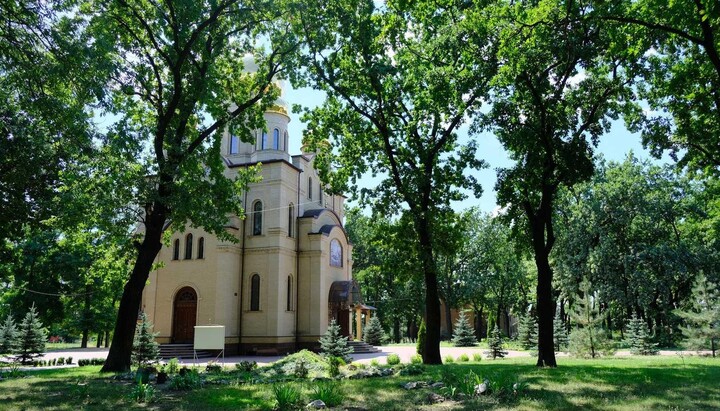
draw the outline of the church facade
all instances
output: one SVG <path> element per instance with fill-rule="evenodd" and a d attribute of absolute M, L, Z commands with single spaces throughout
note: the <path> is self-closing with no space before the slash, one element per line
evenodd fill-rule
<path fill-rule="evenodd" d="M 266 130 L 256 130 L 254 144 L 241 142 L 236 136 L 225 133 L 221 146 L 227 177 L 234 178 L 243 167 L 261 163 L 261 181 L 251 184 L 241 196 L 246 216 L 230 216 L 226 229 L 236 238 L 236 242 L 222 241 L 202 229 L 190 228 L 183 232 L 172 232 L 170 244 L 163 246 L 157 258 L 158 268 L 151 273 L 143 294 L 142 308 L 153 323 L 159 343 L 193 343 L 195 325 L 225 325 L 225 348 L 227 353 L 253 354 L 270 351 L 279 353 L 314 347 L 332 319 L 337 321 L 346 336 L 352 333 L 352 316 L 355 311 L 359 330 L 361 313 L 360 293 L 352 277 L 352 247 L 343 226 L 343 197 L 325 193 L 313 165 L 313 154 L 290 155 L 288 151 L 290 117 L 282 99 L 265 114 Z"/>

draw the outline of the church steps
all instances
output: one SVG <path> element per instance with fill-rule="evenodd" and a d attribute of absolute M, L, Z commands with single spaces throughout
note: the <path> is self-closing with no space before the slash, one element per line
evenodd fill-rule
<path fill-rule="evenodd" d="M 373 353 L 382 352 L 379 348 L 373 346 L 363 341 L 348 341 L 348 346 L 353 348 L 355 354 Z"/>
<path fill-rule="evenodd" d="M 213 357 L 213 352 L 206 350 L 197 350 L 195 353 L 193 349 L 193 344 L 162 344 L 159 346 L 160 352 L 159 357 L 166 360 L 174 358 L 194 358 L 195 354 L 199 358 L 204 358 Z"/>

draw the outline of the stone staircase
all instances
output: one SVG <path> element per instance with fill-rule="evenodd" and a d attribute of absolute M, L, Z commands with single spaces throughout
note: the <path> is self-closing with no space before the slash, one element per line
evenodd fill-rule
<path fill-rule="evenodd" d="M 348 341 L 348 346 L 353 348 L 355 354 L 376 353 L 381 351 L 380 349 L 368 344 L 363 341 Z"/>
<path fill-rule="evenodd" d="M 158 347 L 160 351 L 159 358 L 167 360 L 174 358 L 179 358 L 190 359 L 194 358 L 193 344 L 162 344 Z M 197 358 L 206 358 L 214 356 L 212 351 L 206 350 L 197 350 L 196 352 Z"/>

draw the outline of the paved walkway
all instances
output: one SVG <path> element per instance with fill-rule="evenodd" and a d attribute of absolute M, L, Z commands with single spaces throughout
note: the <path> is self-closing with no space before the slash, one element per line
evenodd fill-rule
<path fill-rule="evenodd" d="M 380 353 L 352 354 L 353 362 L 368 363 L 376 359 L 380 364 L 384 364 L 388 355 L 392 353 L 398 354 L 402 362 L 406 363 L 410 362 L 411 357 L 416 354 L 415 346 L 383 346 Z M 53 351 L 46 353 L 42 359 L 46 360 L 61 357 L 72 357 L 74 366 L 76 366 L 78 359 L 107 358 L 108 348 L 78 348 Z M 231 366 L 242 361 L 255 361 L 262 366 L 278 361 L 284 356 L 228 356 L 217 361 Z M 443 358 L 449 355 L 456 359 L 460 354 L 466 354 L 472 360 L 473 354 L 480 354 L 484 356 L 485 348 L 473 347 L 441 347 L 440 351 Z M 697 351 L 679 351 L 661 350 L 659 354 L 665 356 L 687 356 L 698 355 Z M 180 364 L 195 364 L 203 366 L 215 359 L 209 358 L 202 358 L 196 362 L 191 359 L 181 359 Z M 531 353 L 524 351 L 516 351 L 510 350 L 507 357 L 529 357 Z M 629 350 L 621 350 L 614 355 L 618 357 L 630 356 Z M 567 357 L 567 353 L 557 353 L 557 357 Z"/>

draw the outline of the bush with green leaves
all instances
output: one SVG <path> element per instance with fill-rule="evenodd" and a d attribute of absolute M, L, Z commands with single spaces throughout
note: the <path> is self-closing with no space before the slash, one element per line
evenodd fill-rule
<path fill-rule="evenodd" d="M 8 314 L 5 320 L 0 327 L 0 354 L 11 354 L 15 352 L 17 346 L 18 330 L 17 326 L 15 323 L 11 314 Z"/>
<path fill-rule="evenodd" d="M 421 363 L 412 363 L 406 365 L 401 369 L 400 369 L 399 373 L 401 376 L 412 375 L 418 375 L 423 374 L 425 370 L 425 366 Z"/>
<path fill-rule="evenodd" d="M 454 363 L 454 357 L 451 355 L 446 355 L 443 360 L 443 362 L 447 364 Z"/>
<path fill-rule="evenodd" d="M 424 320 L 422 320 L 418 331 L 418 335 L 417 339 L 416 350 L 417 354 L 422 355 L 425 343 L 426 335 L 426 325 Z"/>
<path fill-rule="evenodd" d="M 363 339 L 366 343 L 374 346 L 378 346 L 382 345 L 385 339 L 385 335 L 380 321 L 378 315 L 371 317 L 371 318 L 367 327 L 363 331 Z"/>
<path fill-rule="evenodd" d="M 422 356 L 418 354 L 414 355 L 410 358 L 410 363 L 413 364 L 422 364 L 423 362 Z"/>
<path fill-rule="evenodd" d="M 15 352 L 17 360 L 24 364 L 30 363 L 33 359 L 41 356 L 45 353 L 47 336 L 43 326 L 38 317 L 37 310 L 33 304 L 18 328 L 17 337 L 17 343 Z"/>
<path fill-rule="evenodd" d="M 463 353 L 457 357 L 457 362 L 469 362 L 469 357 L 468 355 Z"/>
<path fill-rule="evenodd" d="M 168 361 L 167 366 L 167 372 L 169 375 L 173 375 L 178 373 L 179 369 L 179 359 L 177 358 L 173 358 Z"/>
<path fill-rule="evenodd" d="M 504 348 L 504 340 L 501 332 L 498 326 L 494 326 L 491 332 L 490 337 L 488 340 L 488 346 L 489 350 L 484 353 L 490 358 L 496 359 L 497 358 L 504 358 L 508 353 Z"/>
<path fill-rule="evenodd" d="M 350 354 L 353 353 L 353 348 L 348 346 L 348 338 L 340 335 L 340 327 L 333 318 L 327 330 L 323 336 L 319 340 L 321 348 L 321 355 L 326 358 L 332 358 L 336 357 L 340 358 L 346 363 L 351 361 Z"/>
<path fill-rule="evenodd" d="M 326 357 L 326 361 L 328 362 L 330 376 L 334 378 L 340 376 L 340 367 L 346 364 L 342 357 Z"/>
<path fill-rule="evenodd" d="M 158 360 L 159 354 L 159 347 L 157 342 L 155 341 L 156 333 L 151 333 L 152 325 L 148 319 L 146 313 L 142 312 L 140 316 L 140 322 L 137 326 L 133 344 L 132 359 L 134 364 L 138 365 L 138 367 L 146 367 Z"/>
<path fill-rule="evenodd" d="M 131 391 L 130 397 L 133 402 L 140 403 L 152 403 L 155 399 L 155 388 L 148 383 L 139 382 L 133 386 L 132 393 Z"/>
<path fill-rule="evenodd" d="M 625 334 L 625 341 L 629 346 L 631 354 L 636 355 L 654 355 L 658 353 L 657 343 L 651 341 L 652 337 L 650 334 L 647 324 L 642 318 L 638 318 L 634 312 L 627 325 L 627 330 Z"/>
<path fill-rule="evenodd" d="M 312 387 L 312 399 L 314 400 L 318 399 L 324 402 L 327 407 L 336 407 L 341 405 L 345 399 L 345 395 L 341 381 L 319 381 Z"/>
<path fill-rule="evenodd" d="M 398 354 L 392 353 L 388 355 L 386 359 L 387 365 L 397 365 L 401 363 L 401 360 Z"/>
<path fill-rule="evenodd" d="M 452 342 L 457 347 L 467 347 L 476 346 L 478 342 L 475 336 L 475 331 L 471 325 L 464 311 L 461 311 L 457 320 L 454 326 Z"/>
<path fill-rule="evenodd" d="M 276 409 L 281 410 L 295 410 L 300 408 L 302 403 L 302 397 L 300 389 L 293 384 L 286 383 L 288 384 L 275 384 L 272 386 L 272 390 L 276 403 Z"/>
<path fill-rule="evenodd" d="M 473 361 L 476 362 L 481 362 L 482 358 L 482 355 L 479 353 L 474 353 L 473 356 Z"/>
<path fill-rule="evenodd" d="M 169 388 L 174 391 L 188 391 L 197 388 L 201 387 L 203 384 L 202 378 L 196 369 L 192 369 L 182 368 L 179 373 L 174 376 L 170 379 Z"/>

